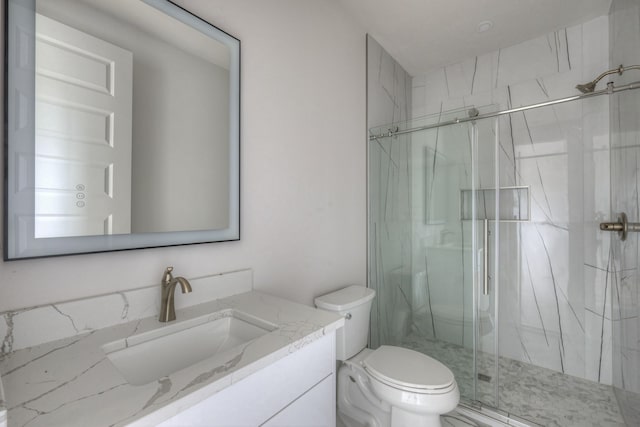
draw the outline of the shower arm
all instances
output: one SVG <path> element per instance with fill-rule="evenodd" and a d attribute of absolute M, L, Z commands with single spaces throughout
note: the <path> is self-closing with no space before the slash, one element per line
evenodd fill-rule
<path fill-rule="evenodd" d="M 634 69 L 640 70 L 640 65 L 633 65 L 625 67 L 621 64 L 618 68 L 612 69 L 604 72 L 590 82 L 585 84 L 580 84 L 575 87 L 583 93 L 589 93 L 594 91 L 597 84 L 600 80 L 609 75 L 614 74 L 622 75 L 626 71 Z"/>

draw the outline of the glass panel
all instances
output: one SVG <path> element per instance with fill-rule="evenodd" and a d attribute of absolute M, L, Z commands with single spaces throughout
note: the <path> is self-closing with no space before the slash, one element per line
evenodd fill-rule
<path fill-rule="evenodd" d="M 369 286 L 375 290 L 377 294 L 371 313 L 371 329 L 370 344 L 374 349 L 383 344 L 399 345 L 407 333 L 411 311 L 411 303 L 407 296 L 411 294 L 411 199 L 410 164 L 409 160 L 411 147 L 410 135 L 387 137 L 371 141 L 369 147 L 369 264 Z"/>
<path fill-rule="evenodd" d="M 422 352 L 443 362 L 454 372 L 463 400 L 481 400 L 491 405 L 496 406 L 495 340 L 494 335 L 495 313 L 494 292 L 482 296 L 484 215 L 478 216 L 475 202 L 469 218 L 461 216 L 462 190 L 470 191 L 470 201 L 477 195 L 476 186 L 486 192 L 496 194 L 495 152 L 496 138 L 495 120 L 486 120 L 481 123 L 467 123 L 445 126 L 392 137 L 381 137 L 371 141 L 369 148 L 369 285 L 378 292 L 372 312 L 370 345 L 373 349 L 383 344 L 403 346 Z M 383 126 L 370 131 L 373 136 L 467 116 L 467 111 L 460 110 L 425 118 L 390 128 Z M 491 195 L 493 213 L 498 199 Z M 517 190 L 512 198 L 521 197 L 521 191 Z"/>
<path fill-rule="evenodd" d="M 530 190 L 530 220 L 525 222 L 500 222 L 499 313 L 497 320 L 499 335 L 499 408 L 541 425 L 566 425 L 571 418 L 573 425 L 605 425 L 605 416 L 614 419 L 615 414 L 604 385 L 610 378 L 610 345 L 612 288 L 615 282 L 611 266 L 608 234 L 599 230 L 598 223 L 609 216 L 609 154 L 607 97 L 598 97 L 500 116 L 500 169 L 501 186 L 527 186 Z M 549 411 L 552 406 L 559 410 Z"/>
<path fill-rule="evenodd" d="M 472 187 L 472 125 L 460 124 L 420 132 L 413 135 L 413 156 L 412 160 L 414 221 L 412 246 L 413 252 L 413 279 L 411 332 L 403 344 L 420 351 L 443 362 L 453 371 L 463 397 L 474 399 L 474 379 L 473 264 L 472 222 L 460 220 L 460 189 Z"/>
<path fill-rule="evenodd" d="M 474 252 L 476 256 L 476 283 L 474 287 L 474 318 L 476 338 L 475 353 L 475 392 L 474 399 L 494 407 L 498 407 L 498 364 L 495 356 L 498 352 L 496 327 L 498 316 L 496 302 L 499 292 L 498 276 L 494 273 L 498 270 L 497 252 L 499 227 L 496 226 L 500 219 L 496 217 L 496 212 L 500 212 L 502 217 L 501 201 L 504 191 L 495 191 L 498 187 L 497 162 L 497 120 L 491 119 L 473 123 L 474 147 L 474 180 L 471 193 L 471 221 L 475 226 L 473 231 L 475 238 Z"/>
<path fill-rule="evenodd" d="M 623 416 L 628 425 L 640 425 L 640 251 L 640 233 L 628 233 L 626 240 L 622 241 L 617 234 L 611 234 L 612 263 L 616 272 L 612 286 L 613 380 L 614 390 Z M 637 93 L 627 92 L 614 95 L 612 103 L 611 152 L 611 213 L 606 221 L 615 221 L 621 212 L 626 212 L 629 222 L 640 222 L 640 203 L 638 195 L 640 184 L 640 125 L 640 104 Z"/>
<path fill-rule="evenodd" d="M 502 221 L 528 221 L 530 217 L 529 187 L 504 187 L 500 188 L 499 193 L 500 202 L 499 207 L 499 219 Z M 496 220 L 495 208 L 496 204 L 494 189 L 476 189 L 477 219 L 485 219 Z M 468 189 L 466 190 L 461 190 L 461 211 L 460 215 L 463 220 L 469 220 L 473 218 L 472 205 L 472 190 Z"/>

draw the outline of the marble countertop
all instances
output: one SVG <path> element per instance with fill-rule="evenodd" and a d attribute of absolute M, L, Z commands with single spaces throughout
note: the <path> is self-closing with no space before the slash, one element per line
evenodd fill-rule
<path fill-rule="evenodd" d="M 101 348 L 104 344 L 165 326 L 153 316 L 12 352 L 0 359 L 0 375 L 4 388 L 10 427 L 27 426 L 133 426 L 154 425 L 179 413 L 219 391 L 333 331 L 344 325 L 344 319 L 338 315 L 291 302 L 255 291 L 252 291 L 186 308 L 177 311 L 178 322 L 203 316 L 226 309 L 236 309 L 277 325 L 277 329 L 243 346 L 223 364 L 207 359 L 153 382 L 138 386 L 130 385 L 113 366 Z"/>

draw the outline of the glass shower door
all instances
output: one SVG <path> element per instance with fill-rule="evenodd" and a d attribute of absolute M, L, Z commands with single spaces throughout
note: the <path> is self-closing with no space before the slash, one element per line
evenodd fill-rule
<path fill-rule="evenodd" d="M 443 127 L 438 130 L 447 142 L 449 157 L 459 159 L 450 163 L 450 170 L 446 180 L 448 184 L 438 191 L 457 195 L 457 211 L 449 215 L 448 228 L 461 230 L 455 236 L 455 250 L 459 255 L 449 254 L 445 259 L 432 259 L 431 269 L 440 273 L 440 277 L 449 275 L 449 280 L 437 280 L 434 287 L 446 292 L 457 286 L 462 290 L 457 298 L 451 298 L 441 303 L 436 300 L 432 304 L 437 342 L 441 345 L 443 341 L 461 346 L 440 360 L 454 370 L 464 401 L 477 401 L 493 407 L 498 407 L 498 364 L 495 356 L 498 352 L 497 327 L 498 322 L 497 299 L 499 294 L 498 267 L 500 196 L 497 165 L 498 161 L 497 119 L 486 119 L 468 123 Z M 452 246 L 444 237 L 438 246 L 436 253 L 448 250 Z M 439 205 L 438 197 L 445 197 L 433 192 L 430 204 Z"/>
<path fill-rule="evenodd" d="M 441 361 L 453 371 L 464 400 L 478 400 L 496 407 L 497 372 L 494 355 L 497 341 L 495 336 L 497 283 L 493 278 L 496 261 L 497 235 L 495 228 L 495 208 L 499 198 L 496 188 L 496 120 L 485 120 L 445 126 L 373 140 L 369 148 L 369 231 L 369 283 L 378 292 L 372 314 L 371 343 L 372 348 L 385 344 L 404 346 L 424 353 Z M 467 111 L 462 110 L 407 123 L 407 127 L 425 126 L 457 117 L 467 117 Z M 377 134 L 384 133 L 387 128 L 371 131 Z"/>
<path fill-rule="evenodd" d="M 474 276 L 475 281 L 472 285 L 474 334 L 475 344 L 473 348 L 473 390 L 468 394 L 462 394 L 463 398 L 480 402 L 498 408 L 499 371 L 498 360 L 498 326 L 499 270 L 499 237 L 501 213 L 501 196 L 505 193 L 499 187 L 498 119 L 484 119 L 470 124 L 474 151 L 472 157 L 473 172 L 471 190 L 467 193 L 463 192 L 462 215 L 463 223 L 467 217 L 471 223 L 474 254 Z"/>
<path fill-rule="evenodd" d="M 476 136 L 473 124 L 466 123 L 427 130 L 413 135 L 414 153 L 413 160 L 414 182 L 419 184 L 413 187 L 414 213 L 413 241 L 414 273 L 412 323 L 415 339 L 410 342 L 412 346 L 441 361 L 453 371 L 463 397 L 475 400 L 475 347 L 477 343 L 475 317 L 477 297 L 473 290 L 479 284 L 478 267 L 478 223 L 474 220 L 477 209 L 476 204 L 465 206 L 465 199 L 472 201 L 471 194 L 475 195 L 476 176 L 477 144 L 473 141 Z"/>

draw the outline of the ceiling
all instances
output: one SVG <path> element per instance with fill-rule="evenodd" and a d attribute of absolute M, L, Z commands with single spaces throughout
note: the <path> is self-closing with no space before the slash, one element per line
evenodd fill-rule
<path fill-rule="evenodd" d="M 412 75 L 419 75 L 433 69 L 528 40 L 555 30 L 578 24 L 608 13 L 611 0 L 338 0 L 366 30 L 373 37 Z M 478 24 L 487 20 L 493 22 L 493 27 L 487 32 L 478 32 Z"/>

